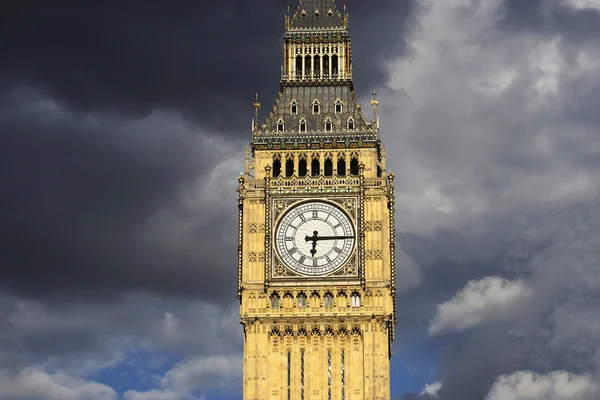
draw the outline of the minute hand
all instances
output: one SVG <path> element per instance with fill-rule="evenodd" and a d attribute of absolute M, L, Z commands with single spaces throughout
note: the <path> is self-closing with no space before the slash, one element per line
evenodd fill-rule
<path fill-rule="evenodd" d="M 333 240 L 344 239 L 351 239 L 355 237 L 353 236 L 319 236 L 313 235 L 315 236 L 310 236 L 306 235 L 305 240 L 306 242 L 313 241 Z"/>

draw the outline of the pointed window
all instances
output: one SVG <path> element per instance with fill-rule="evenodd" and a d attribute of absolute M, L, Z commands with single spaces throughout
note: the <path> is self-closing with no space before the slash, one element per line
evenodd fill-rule
<path fill-rule="evenodd" d="M 320 105 L 317 99 L 313 103 L 313 114 L 319 114 L 320 112 Z"/>
<path fill-rule="evenodd" d="M 299 293 L 297 298 L 298 300 L 298 308 L 306 308 L 307 302 L 306 295 L 303 293 Z"/>
<path fill-rule="evenodd" d="M 332 10 L 330 8 L 328 11 L 328 16 L 332 16 L 333 14 Z"/>
<path fill-rule="evenodd" d="M 354 308 L 359 308 L 361 304 L 361 298 L 359 293 L 357 292 L 353 292 L 351 296 L 351 306 Z"/>
<path fill-rule="evenodd" d="M 314 178 L 315 177 L 320 175 L 320 164 L 319 157 L 318 155 L 314 155 L 311 162 L 311 174 Z"/>
<path fill-rule="evenodd" d="M 352 131 L 355 129 L 355 124 L 353 119 L 351 118 L 349 118 L 347 122 L 347 130 Z"/>
<path fill-rule="evenodd" d="M 318 9 L 315 9 L 315 16 L 319 16 L 320 13 L 319 13 Z"/>
<path fill-rule="evenodd" d="M 343 110 L 341 101 L 338 99 L 335 104 L 335 113 L 337 114 L 341 114 Z"/>
<path fill-rule="evenodd" d="M 275 178 L 280 176 L 281 172 L 281 159 L 280 155 L 275 155 L 273 159 L 272 177 Z"/>
<path fill-rule="evenodd" d="M 327 156 L 326 160 L 325 158 L 324 171 L 324 175 L 327 176 L 332 176 L 333 174 L 333 163 L 331 157 L 332 156 Z"/>
<path fill-rule="evenodd" d="M 299 123 L 299 132 L 305 132 L 307 131 L 307 127 L 306 120 L 303 118 L 302 118 Z"/>
<path fill-rule="evenodd" d="M 344 157 L 341 155 L 338 156 L 337 167 L 337 175 L 340 176 L 345 176 L 346 174 L 346 162 L 345 157 Z"/>
<path fill-rule="evenodd" d="M 280 297 L 278 293 L 276 292 L 274 292 L 271 296 L 270 298 L 271 302 L 271 308 L 279 308 L 280 306 Z"/>
<path fill-rule="evenodd" d="M 292 157 L 288 157 L 285 164 L 285 173 L 286 177 L 292 177 L 294 173 L 294 161 Z"/>
<path fill-rule="evenodd" d="M 331 132 L 332 130 L 332 123 L 330 119 L 328 118 L 325 123 L 325 132 Z"/>
<path fill-rule="evenodd" d="M 277 132 L 283 132 L 284 130 L 284 122 L 282 120 L 278 120 L 277 125 Z"/>
<path fill-rule="evenodd" d="M 350 174 L 353 175 L 358 175 L 359 173 L 359 166 L 358 157 L 357 155 L 353 155 L 350 162 Z"/>
<path fill-rule="evenodd" d="M 301 15 L 302 17 L 306 17 L 307 15 L 306 11 L 303 9 L 301 13 Z"/>
<path fill-rule="evenodd" d="M 305 177 L 307 174 L 307 158 L 306 154 L 302 154 L 299 156 L 298 175 L 300 177 Z"/>
<path fill-rule="evenodd" d="M 324 298 L 325 304 L 325 308 L 333 308 L 333 302 L 334 298 L 332 294 L 328 292 L 328 293 L 325 294 Z"/>
<path fill-rule="evenodd" d="M 291 102 L 290 109 L 290 114 L 293 115 L 297 115 L 298 111 L 298 107 L 296 102 L 295 100 Z"/>

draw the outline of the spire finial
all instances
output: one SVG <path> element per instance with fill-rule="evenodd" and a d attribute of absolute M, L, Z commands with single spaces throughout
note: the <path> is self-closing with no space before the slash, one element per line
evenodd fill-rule
<path fill-rule="evenodd" d="M 261 107 L 261 105 L 259 101 L 259 96 L 257 92 L 255 95 L 255 101 L 253 102 L 253 106 L 255 109 L 255 120 L 258 125 L 258 111 Z"/>
<path fill-rule="evenodd" d="M 377 121 L 377 107 L 379 103 L 377 99 L 377 93 L 374 89 L 373 94 L 373 98 L 371 102 L 372 108 L 373 106 L 374 119 L 374 123 L 378 122 Z"/>

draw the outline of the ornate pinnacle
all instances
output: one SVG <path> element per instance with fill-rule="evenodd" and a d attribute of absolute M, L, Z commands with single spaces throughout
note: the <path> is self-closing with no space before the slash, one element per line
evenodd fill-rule
<path fill-rule="evenodd" d="M 259 96 L 257 92 L 255 95 L 255 101 L 253 102 L 253 106 L 255 109 L 255 120 L 258 125 L 258 111 L 261 107 L 261 105 L 259 101 Z"/>
<path fill-rule="evenodd" d="M 373 92 L 373 99 L 371 102 L 372 108 L 373 106 L 374 120 L 374 124 L 376 124 L 377 120 L 377 107 L 379 103 L 377 99 L 377 94 L 375 90 Z"/>

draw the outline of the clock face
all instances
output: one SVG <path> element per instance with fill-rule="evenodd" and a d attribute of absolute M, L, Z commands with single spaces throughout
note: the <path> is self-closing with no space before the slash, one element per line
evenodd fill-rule
<path fill-rule="evenodd" d="M 312 276 L 326 275 L 338 269 L 351 257 L 356 241 L 356 236 L 354 227 L 346 213 L 332 204 L 320 201 L 303 202 L 289 210 L 281 219 L 276 229 L 275 238 L 275 247 L 280 258 L 285 265 L 300 274 Z"/>

